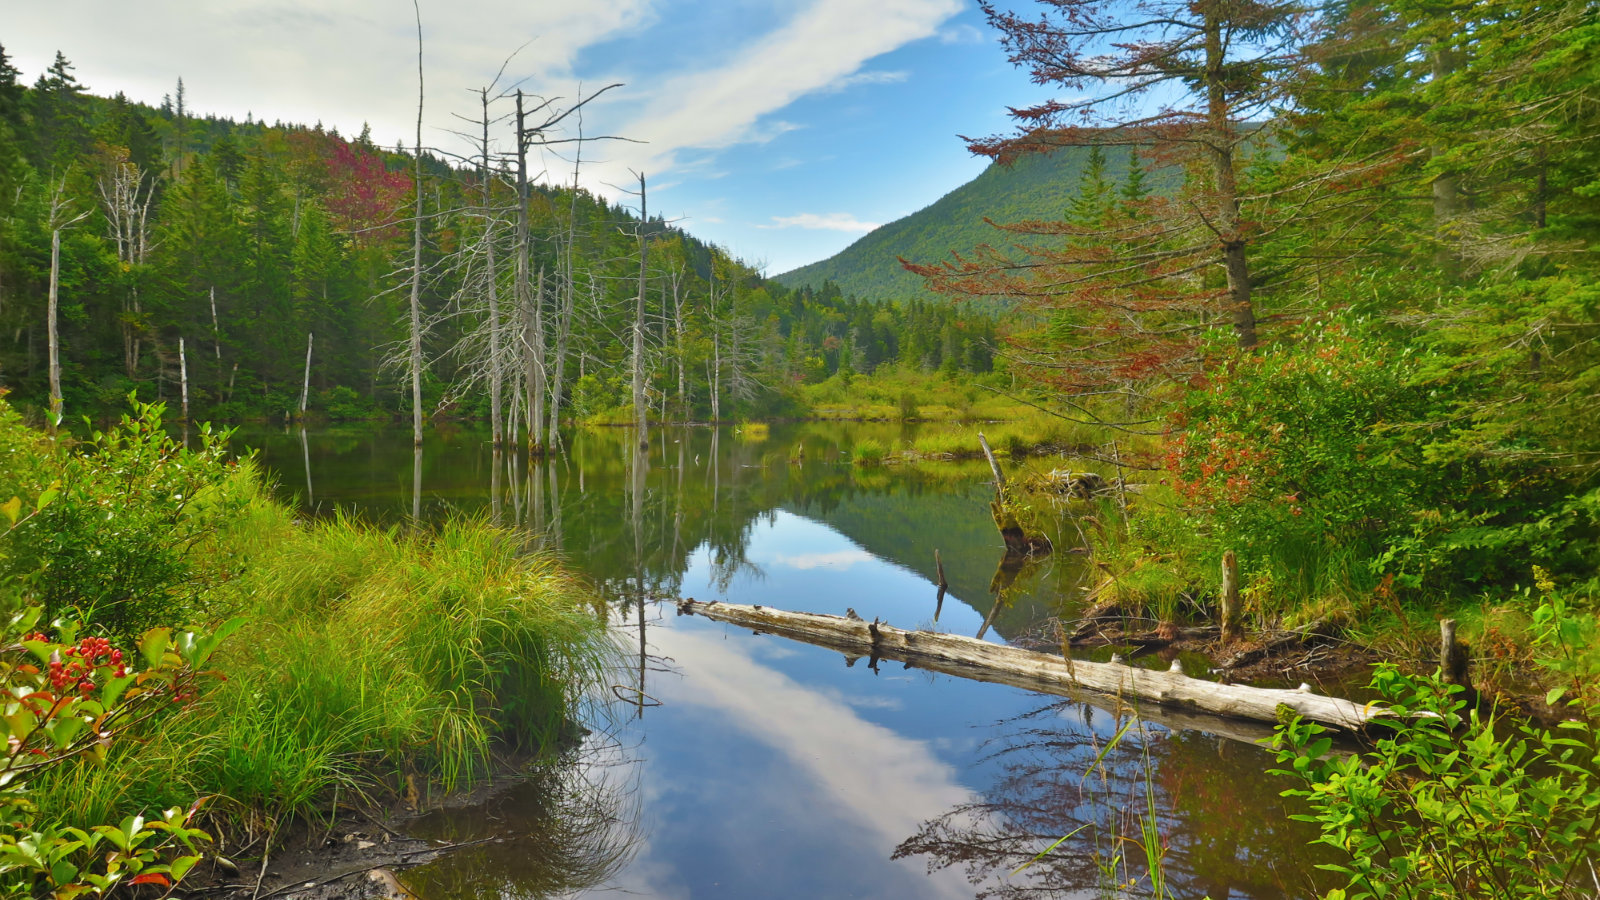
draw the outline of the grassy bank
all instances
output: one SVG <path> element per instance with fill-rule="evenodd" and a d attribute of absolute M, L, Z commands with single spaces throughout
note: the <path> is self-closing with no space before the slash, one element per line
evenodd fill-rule
<path fill-rule="evenodd" d="M 217 440 L 186 450 L 163 435 L 153 407 L 79 449 L 54 448 L 0 404 L 0 450 L 9 462 L 0 476 L 0 495 L 49 501 L 0 537 L 0 597 L 10 612 L 43 605 L 52 617 L 82 617 L 85 634 L 102 633 L 130 652 L 145 628 L 243 621 L 207 663 L 217 673 L 120 731 L 99 765 L 67 758 L 32 775 L 28 788 L 36 810 L 28 825 L 87 827 L 208 798 L 198 824 L 228 834 L 258 833 L 342 804 L 462 786 L 487 773 L 491 749 L 510 745 L 534 754 L 556 746 L 613 651 L 594 595 L 547 556 L 527 552 L 519 537 L 472 521 L 451 522 L 432 532 L 379 529 L 345 519 L 307 525 L 270 496 L 252 465 L 228 463 Z"/>

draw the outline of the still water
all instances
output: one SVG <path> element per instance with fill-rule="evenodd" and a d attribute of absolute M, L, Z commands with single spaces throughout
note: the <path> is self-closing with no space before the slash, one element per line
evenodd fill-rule
<path fill-rule="evenodd" d="M 1137 723 L 1104 754 L 1122 722 L 1109 708 L 885 664 L 875 670 L 826 650 L 674 613 L 679 596 L 841 614 L 1008 641 L 1038 640 L 1050 616 L 1070 615 L 1087 577 L 1082 554 L 1064 552 L 1021 570 L 1000 566 L 1003 547 L 988 515 L 987 467 L 965 463 L 863 468 L 850 465 L 847 450 L 865 436 L 892 447 L 914 435 L 901 426 L 831 423 L 756 430 L 689 428 L 657 430 L 642 453 L 622 428 L 576 432 L 565 456 L 543 463 L 494 454 L 480 431 L 439 431 L 414 455 L 408 432 L 383 428 L 240 432 L 237 443 L 256 448 L 284 494 L 310 511 L 354 510 L 379 523 L 481 513 L 558 551 L 607 595 L 618 640 L 630 655 L 593 711 L 589 737 L 563 761 L 471 808 L 429 813 L 415 827 L 424 836 L 456 842 L 498 837 L 401 876 L 425 900 L 599 896 L 681 898 L 909 898 L 1149 896 L 1146 849 L 1161 855 L 1168 887 L 1176 897 L 1281 898 L 1314 894 L 1305 827 L 1289 821 L 1269 754 L 1239 739 L 1175 724 Z M 943 560 L 951 591 L 937 602 L 934 550 Z M 1141 840 L 1141 818 L 1153 814 L 1158 837 Z M 1030 864 L 1060 837 L 1075 835 Z"/>

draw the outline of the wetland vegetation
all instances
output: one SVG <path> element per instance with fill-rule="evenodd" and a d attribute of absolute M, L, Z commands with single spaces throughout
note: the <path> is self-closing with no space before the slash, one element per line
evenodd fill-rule
<path fill-rule="evenodd" d="M 1058 0 L 1037 19 L 982 4 L 1011 61 L 1068 99 L 1016 110 L 1017 129 L 969 145 L 1032 183 L 1067 172 L 1045 219 L 1020 206 L 973 247 L 883 249 L 891 227 L 832 270 L 892 296 L 863 300 L 830 283 L 776 280 L 661 218 L 628 210 L 585 189 L 577 170 L 530 185 L 522 125 L 512 154 L 492 153 L 485 91 L 481 153 L 457 162 L 315 127 L 194 116 L 183 96 L 158 108 L 87 92 L 64 54 L 30 87 L 0 49 L 0 587 L 7 751 L 0 772 L 0 872 L 8 891 L 72 898 L 181 882 L 212 845 L 266 862 L 288 823 L 335 829 L 341 810 L 479 785 L 508 752 L 549 764 L 522 836 L 567 848 L 513 877 L 439 865 L 416 876 L 450 897 L 482 891 L 572 892 L 616 879 L 630 889 L 838 890 L 751 820 L 786 821 L 888 893 L 1059 893 L 1579 898 L 1600 882 L 1600 633 L 1600 294 L 1597 278 L 1600 21 L 1593 3 L 1383 0 L 1326 5 Z M 882 671 L 660 618 L 655 601 L 688 591 L 1052 643 L 1086 616 L 1146 621 L 1160 646 L 1237 606 L 1244 635 L 1206 633 L 1212 650 L 1233 652 L 1273 634 L 1362 648 L 1379 659 L 1367 690 L 1419 718 L 1347 749 L 1286 714 L 1272 751 L 1087 705 L 1048 705 L 947 680 L 860 687 Z M 724 842 L 716 852 L 615 826 L 636 793 Z M 668 757 L 656 767 L 605 726 L 597 698 L 631 713 Z M 596 788 L 596 744 L 650 789 Z M 996 522 L 1042 535 L 1056 553 L 1005 553 Z M 744 762 L 719 783 L 695 777 L 727 748 Z M 326 425 L 411 415 L 412 433 Z M 985 731 L 976 742 L 929 722 L 942 712 Z M 1011 474 L 996 496 L 979 431 Z M 1313 843 L 1329 877 L 1290 872 Z M 1313 653 L 1277 674 L 1317 680 Z M 252 426 L 238 435 L 192 425 L 207 418 Z M 804 809 L 805 789 L 825 790 L 830 809 Z M 1131 112 L 1120 100 L 1143 93 L 1161 106 Z"/>

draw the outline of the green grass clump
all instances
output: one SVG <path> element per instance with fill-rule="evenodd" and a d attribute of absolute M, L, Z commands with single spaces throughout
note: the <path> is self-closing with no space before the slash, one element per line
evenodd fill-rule
<path fill-rule="evenodd" d="M 883 443 L 874 438 L 862 438 L 853 445 L 851 455 L 854 465 L 863 466 L 878 465 L 882 463 L 888 451 Z"/>
<path fill-rule="evenodd" d="M 141 741 L 124 741 L 105 767 L 74 767 L 73 776 L 40 784 L 39 803 L 69 821 L 108 822 L 130 810 L 192 802 L 195 796 L 216 795 L 218 809 L 275 817 L 308 813 L 337 791 L 347 798 L 414 773 L 449 790 L 486 773 L 491 749 L 502 742 L 536 752 L 557 741 L 581 697 L 595 684 L 614 651 L 592 593 L 544 554 L 527 555 L 516 536 L 475 521 L 453 521 L 432 532 L 374 528 L 342 517 L 302 529 L 275 522 L 267 505 L 233 534 L 224 533 L 216 543 L 247 535 L 272 541 L 251 555 L 243 571 L 214 602 L 250 622 L 213 660 L 226 678 Z"/>

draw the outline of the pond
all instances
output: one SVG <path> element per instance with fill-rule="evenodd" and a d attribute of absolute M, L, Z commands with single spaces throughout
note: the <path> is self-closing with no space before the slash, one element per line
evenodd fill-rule
<path fill-rule="evenodd" d="M 892 447 L 911 436 L 903 425 L 814 422 L 773 428 L 670 428 L 652 431 L 648 452 L 637 451 L 623 428 L 571 433 L 567 455 L 543 462 L 494 453 L 478 430 L 439 430 L 415 454 L 407 430 L 345 428 L 241 431 L 235 442 L 256 448 L 282 494 L 311 511 L 354 510 L 377 522 L 484 514 L 556 550 L 602 589 L 630 661 L 595 708 L 588 738 L 563 761 L 469 809 L 433 812 L 414 825 L 421 836 L 456 841 L 498 838 L 401 875 L 422 900 L 626 895 L 667 898 L 905 898 L 1150 896 L 1146 851 L 1160 855 L 1168 889 L 1177 897 L 1281 898 L 1316 894 L 1307 827 L 1289 820 L 1270 754 L 1204 721 L 1142 721 L 1123 731 L 1113 703 L 1068 700 L 886 664 L 873 668 L 834 652 L 675 613 L 680 596 L 839 614 L 1013 642 L 1039 637 L 1051 616 L 1071 614 L 1088 578 L 1084 554 L 1063 551 L 1021 570 L 999 566 L 1004 550 L 988 514 L 988 470 L 982 462 L 872 467 L 851 466 L 847 450 L 864 437 Z M 934 551 L 946 569 L 950 592 L 939 602 Z"/>

